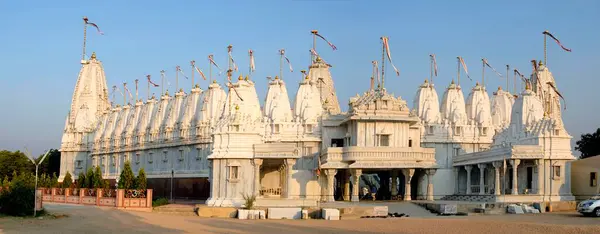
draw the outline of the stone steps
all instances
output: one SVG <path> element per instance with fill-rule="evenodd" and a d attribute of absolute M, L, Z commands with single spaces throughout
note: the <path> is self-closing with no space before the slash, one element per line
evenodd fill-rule
<path fill-rule="evenodd" d="M 157 213 L 173 215 L 190 216 L 197 216 L 194 205 L 171 204 L 170 204 L 168 205 L 167 205 L 156 207 L 153 208 L 153 212 Z"/>

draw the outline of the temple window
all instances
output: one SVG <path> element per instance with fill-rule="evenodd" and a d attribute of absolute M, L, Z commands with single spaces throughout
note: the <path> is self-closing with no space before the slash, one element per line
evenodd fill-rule
<path fill-rule="evenodd" d="M 455 128 L 454 135 L 459 136 L 462 134 L 462 130 L 461 132 L 462 128 L 458 126 L 456 127 Z"/>
<path fill-rule="evenodd" d="M 560 135 L 560 130 L 559 129 L 555 129 L 554 131 L 554 135 Z"/>
<path fill-rule="evenodd" d="M 590 187 L 596 187 L 597 185 L 597 173 L 595 172 L 591 172 L 590 175 Z"/>
<path fill-rule="evenodd" d="M 180 154 L 179 159 L 179 161 L 184 161 L 184 150 L 179 150 Z"/>
<path fill-rule="evenodd" d="M 553 171 L 553 179 L 559 179 L 561 176 L 561 166 L 554 166 L 552 167 Z"/>
<path fill-rule="evenodd" d="M 197 153 L 196 160 L 199 161 L 200 161 L 202 157 L 202 153 L 203 149 L 201 148 L 197 148 Z"/>
<path fill-rule="evenodd" d="M 76 163 L 76 167 L 77 169 L 81 169 L 82 168 L 81 163 L 82 165 L 82 160 L 77 160 Z"/>
<path fill-rule="evenodd" d="M 488 128 L 486 127 L 482 127 L 481 130 L 481 135 L 486 136 L 488 131 Z"/>
<path fill-rule="evenodd" d="M 313 154 L 313 147 L 303 147 L 304 155 L 307 156 L 312 156 Z"/>
<path fill-rule="evenodd" d="M 376 140 L 375 145 L 378 146 L 390 146 L 390 140 L 389 142 L 390 136 L 387 134 L 377 134 L 376 136 Z"/>
<path fill-rule="evenodd" d="M 412 147 L 412 139 L 409 139 L 408 142 L 408 147 Z"/>
<path fill-rule="evenodd" d="M 331 140 L 331 147 L 343 147 L 344 145 L 344 139 L 336 138 L 332 139 Z"/>
<path fill-rule="evenodd" d="M 164 153 L 163 159 L 163 163 L 164 161 L 166 163 L 168 160 L 168 152 L 166 151 L 162 152 Z"/>
<path fill-rule="evenodd" d="M 431 135 L 434 134 L 434 127 L 432 126 L 427 126 L 427 134 Z"/>
<path fill-rule="evenodd" d="M 140 162 L 140 154 L 138 153 L 136 153 L 136 164 L 139 164 Z"/>
<path fill-rule="evenodd" d="M 148 163 L 152 164 L 153 162 L 153 153 L 151 152 L 149 152 Z"/>
<path fill-rule="evenodd" d="M 305 128 L 305 133 L 312 133 L 313 131 L 313 125 L 311 124 L 307 124 Z"/>
<path fill-rule="evenodd" d="M 231 180 L 235 180 L 239 179 L 239 166 L 230 166 L 229 169 L 229 178 L 227 179 Z"/>
<path fill-rule="evenodd" d="M 273 129 L 274 133 L 280 133 L 280 125 L 278 124 L 274 124 Z"/>

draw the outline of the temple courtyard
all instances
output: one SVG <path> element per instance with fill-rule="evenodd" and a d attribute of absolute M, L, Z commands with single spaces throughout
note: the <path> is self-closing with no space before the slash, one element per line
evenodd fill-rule
<path fill-rule="evenodd" d="M 27 219 L 7 217 L 0 217 L 0 233 L 156 233 L 284 233 L 288 234 L 297 233 L 359 233 L 512 233 L 600 233 L 600 219 L 583 217 L 575 212 L 557 213 L 514 215 L 460 216 L 447 217 L 431 216 L 400 218 L 346 220 L 335 221 L 315 220 L 242 220 L 232 219 L 204 218 L 153 213 L 123 211 L 110 208 L 101 208 L 88 206 L 53 204 L 45 204 L 46 209 L 53 214 L 63 214 L 67 216 L 60 218 Z"/>

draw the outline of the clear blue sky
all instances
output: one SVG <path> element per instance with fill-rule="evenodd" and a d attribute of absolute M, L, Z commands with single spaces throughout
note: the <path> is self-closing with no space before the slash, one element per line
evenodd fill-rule
<path fill-rule="evenodd" d="M 551 40 L 548 45 L 549 66 L 557 80 L 558 86 L 566 98 L 568 108 L 563 115 L 568 131 L 577 139 L 582 132 L 591 132 L 600 126 L 599 79 L 596 69 L 600 67 L 599 43 L 600 1 L 409 1 L 314 0 L 294 1 L 24 1 L 0 1 L 0 109 L 0 149 L 16 150 L 28 145 L 35 155 L 49 148 L 59 148 L 65 118 L 68 112 L 74 86 L 79 72 L 82 41 L 82 16 L 87 16 L 106 33 L 103 37 L 89 30 L 88 55 L 95 51 L 105 67 L 109 86 L 136 79 L 142 80 L 146 73 L 158 78 L 162 68 L 173 78 L 174 65 L 180 65 L 189 73 L 189 60 L 196 59 L 201 69 L 207 71 L 206 56 L 212 52 L 222 67 L 226 62 L 226 45 L 234 45 L 234 56 L 243 72 L 247 70 L 247 49 L 255 50 L 257 71 L 253 76 L 262 102 L 266 92 L 266 76 L 275 76 L 279 69 L 278 49 L 285 48 L 297 72 L 284 74 L 292 102 L 300 76 L 299 70 L 307 68 L 309 60 L 308 51 L 312 43 L 310 30 L 317 29 L 339 48 L 333 53 L 323 41 L 318 41 L 317 51 L 333 66 L 331 70 L 342 107 L 346 108 L 348 98 L 368 89 L 372 60 L 381 58 L 379 36 L 389 35 L 394 62 L 401 71 L 401 77 L 388 76 L 386 88 L 411 103 L 418 86 L 429 74 L 428 54 L 437 54 L 439 74 L 434 80 L 440 97 L 456 72 L 456 56 L 463 56 L 474 78 L 481 79 L 481 57 L 486 57 L 492 66 L 504 74 L 506 63 L 530 75 L 530 59 L 543 59 L 543 30 L 551 30 L 573 53 L 564 52 Z M 486 85 L 491 91 L 506 82 L 487 70 Z M 475 84 L 462 78 L 462 86 L 467 90 Z M 180 82 L 189 92 L 190 82 L 181 78 Z M 201 86 L 206 87 L 207 81 L 200 81 Z"/>

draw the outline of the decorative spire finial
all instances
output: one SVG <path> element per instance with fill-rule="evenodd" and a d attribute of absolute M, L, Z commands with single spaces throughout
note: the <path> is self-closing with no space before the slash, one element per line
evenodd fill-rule
<path fill-rule="evenodd" d="M 94 51 L 91 56 L 91 59 L 96 59 L 96 54 Z"/>

